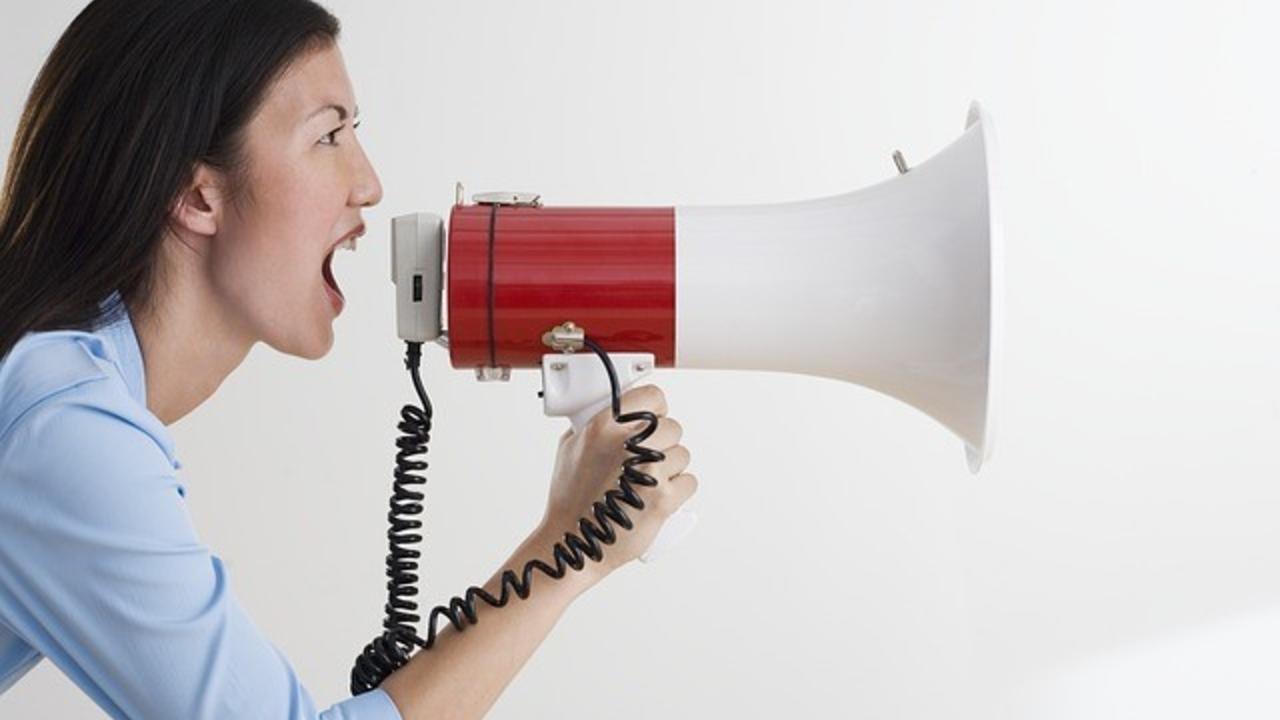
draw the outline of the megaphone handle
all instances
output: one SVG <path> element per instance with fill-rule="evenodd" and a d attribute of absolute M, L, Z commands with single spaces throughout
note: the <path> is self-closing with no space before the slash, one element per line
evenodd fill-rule
<path fill-rule="evenodd" d="M 679 544 L 696 526 L 698 517 L 695 511 L 682 507 L 676 510 L 666 521 L 647 550 L 640 556 L 640 560 L 646 564 L 652 562 L 657 556 Z M 607 399 L 570 417 L 575 433 L 580 431 L 595 414 L 611 406 L 611 399 Z"/>
<path fill-rule="evenodd" d="M 544 413 L 549 416 L 568 416 L 575 433 L 580 432 L 596 414 L 611 407 L 612 395 L 607 372 L 599 358 L 589 353 L 550 353 L 544 355 L 542 364 Z M 648 564 L 662 553 L 679 544 L 696 526 L 698 518 L 694 511 L 681 507 L 668 518 L 640 560 Z M 646 353 L 608 353 L 618 379 L 620 393 L 652 373 L 654 366 L 654 355 Z"/>

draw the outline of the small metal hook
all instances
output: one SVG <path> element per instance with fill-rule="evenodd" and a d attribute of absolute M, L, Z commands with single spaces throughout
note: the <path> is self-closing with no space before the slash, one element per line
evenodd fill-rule
<path fill-rule="evenodd" d="M 905 174 L 910 170 L 901 151 L 896 149 L 893 153 L 893 160 L 900 174 Z"/>

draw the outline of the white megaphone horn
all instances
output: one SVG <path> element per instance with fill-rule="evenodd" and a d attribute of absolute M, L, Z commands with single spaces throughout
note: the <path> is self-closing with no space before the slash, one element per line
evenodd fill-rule
<path fill-rule="evenodd" d="M 609 383 L 598 359 L 572 342 L 583 331 L 609 352 L 624 388 L 662 367 L 785 371 L 834 378 L 865 386 L 907 403 L 938 421 L 963 441 L 969 469 L 976 473 L 991 453 L 1001 311 L 1001 235 L 993 198 L 995 142 L 990 118 L 976 102 L 971 105 L 963 135 L 926 161 L 910 168 L 896 152 L 897 177 L 838 196 L 777 204 L 659 208 L 543 207 L 537 194 L 489 193 L 453 207 L 446 241 L 442 219 L 427 212 L 393 220 L 393 278 L 397 286 L 400 337 L 411 342 L 437 341 L 449 348 L 453 367 L 474 369 L 480 380 L 508 379 L 511 367 L 541 367 L 545 413 L 569 418 L 577 428 L 610 403 Z M 644 559 L 673 544 L 694 525 L 694 515 L 683 509 L 671 517 Z"/>

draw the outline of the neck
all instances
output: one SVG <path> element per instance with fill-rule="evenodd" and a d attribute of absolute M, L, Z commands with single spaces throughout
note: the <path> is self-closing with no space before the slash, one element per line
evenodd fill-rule
<path fill-rule="evenodd" d="M 175 281 L 157 283 L 157 295 L 143 307 L 128 307 L 143 358 L 147 408 L 165 425 L 170 425 L 194 410 L 214 393 L 223 381 L 244 359 L 256 341 L 232 323 L 202 275 L 196 272 L 194 264 L 173 263 L 179 267 L 170 276 Z"/>

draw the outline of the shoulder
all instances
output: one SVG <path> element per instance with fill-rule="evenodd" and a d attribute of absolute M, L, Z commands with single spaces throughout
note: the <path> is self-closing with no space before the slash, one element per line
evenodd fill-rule
<path fill-rule="evenodd" d="M 125 458 L 137 461 L 160 459 L 173 470 L 169 461 L 171 440 L 160 421 L 132 397 L 104 339 L 87 331 L 57 331 L 33 333 L 23 338 L 0 363 L 0 458 L 9 469 L 23 457 L 33 456 L 46 466 L 72 460 L 95 462 Z"/>
<path fill-rule="evenodd" d="M 20 400 L 2 411 L 5 416 L 17 415 L 0 436 L 0 533 L 21 528 L 29 538 L 46 537 L 50 532 L 82 535 L 87 553 L 93 537 L 123 545 L 126 538 L 135 545 L 152 543 L 154 538 L 177 538 L 188 545 L 192 535 L 183 505 L 186 489 L 151 423 L 159 423 L 128 394 L 119 378 L 110 371 L 76 356 L 72 347 L 49 347 L 33 353 L 22 364 L 40 359 L 53 363 L 43 372 L 23 367 L 24 381 L 19 388 L 6 387 L 4 392 Z"/>
<path fill-rule="evenodd" d="M 91 334 L 77 331 L 53 331 L 28 334 L 18 342 L 0 364 L 0 438 L 28 411 L 43 400 L 58 393 L 84 383 L 99 381 L 108 377 L 94 354 L 94 350 L 84 344 L 102 341 Z"/>

